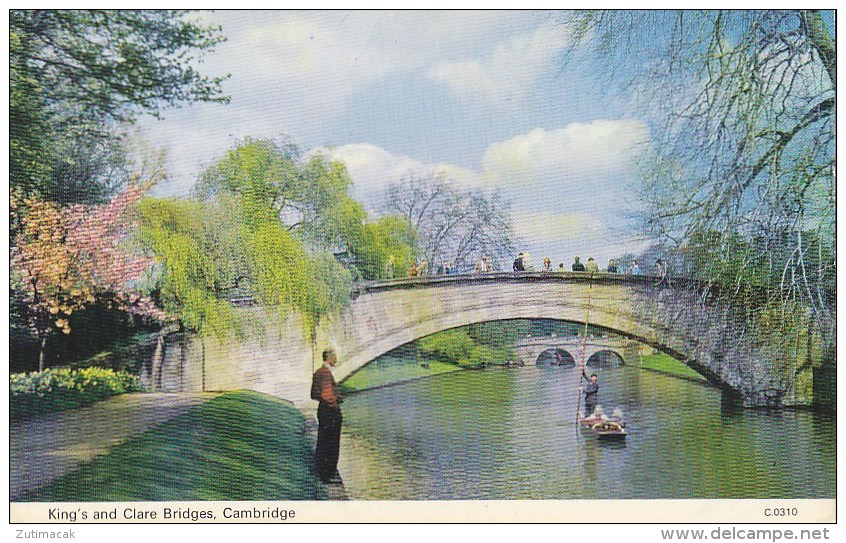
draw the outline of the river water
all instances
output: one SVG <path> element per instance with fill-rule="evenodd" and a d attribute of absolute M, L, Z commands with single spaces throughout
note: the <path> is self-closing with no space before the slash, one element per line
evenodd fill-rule
<path fill-rule="evenodd" d="M 712 386 L 631 367 L 600 370 L 600 402 L 606 412 L 621 407 L 631 432 L 623 442 L 606 442 L 580 433 L 574 425 L 579 377 L 577 367 L 528 367 L 455 372 L 349 395 L 343 406 L 344 421 L 340 470 L 351 499 L 397 500 L 456 499 L 787 498 L 835 498 L 835 417 L 794 410 L 770 411 L 731 408 L 722 404 L 720 391 Z"/>

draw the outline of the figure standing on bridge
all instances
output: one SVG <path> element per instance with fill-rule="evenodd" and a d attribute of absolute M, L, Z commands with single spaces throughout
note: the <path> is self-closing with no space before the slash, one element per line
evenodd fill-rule
<path fill-rule="evenodd" d="M 383 271 L 383 277 L 386 279 L 392 279 L 394 276 L 394 263 L 395 259 L 394 255 L 390 255 L 388 259 L 385 263 Z"/>
<path fill-rule="evenodd" d="M 599 386 L 597 382 L 598 377 L 595 373 L 591 375 L 589 380 L 587 377 L 583 367 L 582 366 L 581 374 L 581 378 L 589 382 L 578 389 L 585 394 L 584 404 L 585 402 L 585 417 L 590 417 L 594 412 L 598 403 L 598 394 Z"/>
<path fill-rule="evenodd" d="M 584 271 L 595 273 L 599 272 L 599 269 L 593 257 L 589 257 Z"/>
<path fill-rule="evenodd" d="M 341 479 L 337 471 L 342 421 L 340 406 L 342 399 L 337 389 L 337 385 L 331 371 L 337 360 L 335 352 L 331 349 L 327 349 L 322 353 L 323 365 L 314 374 L 311 389 L 311 398 L 319 401 L 317 416 L 319 425 L 315 456 L 315 462 L 319 478 L 325 483 L 340 483 Z"/>
<path fill-rule="evenodd" d="M 642 275 L 641 274 L 641 270 L 637 260 L 633 258 L 631 266 L 629 269 L 628 274 L 634 276 Z"/>
<path fill-rule="evenodd" d="M 490 262 L 487 256 L 483 255 L 476 263 L 474 270 L 475 273 L 489 273 L 493 270 Z"/>
<path fill-rule="evenodd" d="M 579 256 L 575 256 L 574 258 L 574 262 L 571 267 L 572 271 L 574 272 L 578 272 L 585 271 L 585 265 L 580 262 L 580 258 Z"/>
<path fill-rule="evenodd" d="M 513 272 L 520 272 L 525 271 L 524 257 L 524 253 L 520 252 L 518 256 L 513 263 Z"/>
<path fill-rule="evenodd" d="M 658 259 L 656 263 L 656 273 L 659 278 L 658 286 L 670 286 L 669 270 L 668 265 L 666 260 L 662 259 Z"/>

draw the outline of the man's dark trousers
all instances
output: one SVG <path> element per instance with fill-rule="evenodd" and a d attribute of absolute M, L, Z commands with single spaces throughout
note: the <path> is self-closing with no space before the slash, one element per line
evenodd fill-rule
<path fill-rule="evenodd" d="M 321 480 L 325 482 L 332 478 L 336 472 L 338 463 L 342 418 L 340 409 L 331 407 L 328 403 L 321 401 L 318 406 L 317 415 L 319 425 L 315 456 L 318 474 Z"/>

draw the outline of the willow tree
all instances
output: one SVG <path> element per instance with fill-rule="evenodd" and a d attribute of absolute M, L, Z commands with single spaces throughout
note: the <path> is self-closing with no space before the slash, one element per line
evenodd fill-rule
<path fill-rule="evenodd" d="M 233 297 L 250 297 L 262 305 L 279 308 L 282 315 L 293 311 L 302 317 L 307 331 L 312 332 L 320 317 L 340 308 L 349 301 L 353 277 L 374 278 L 388 252 L 404 255 L 411 252 L 402 243 L 410 234 L 407 228 L 389 220 L 369 222 L 362 206 L 347 194 L 351 182 L 344 166 L 318 155 L 304 158 L 296 146 L 267 139 L 249 138 L 235 145 L 202 173 L 192 199 L 147 199 L 141 203 L 145 240 L 160 262 L 159 282 L 162 303 L 187 329 L 224 335 L 239 329 L 238 321 L 228 302 Z M 345 254 L 354 269 L 346 269 L 336 255 Z"/>
<path fill-rule="evenodd" d="M 633 110 L 651 122 L 654 154 L 643 165 L 644 225 L 649 236 L 680 254 L 695 255 L 691 271 L 744 295 L 756 291 L 758 296 L 741 296 L 740 301 L 774 323 L 801 314 L 818 326 L 830 357 L 833 353 L 835 297 L 835 183 L 834 164 L 836 65 L 831 13 L 808 10 L 728 10 L 686 11 L 576 11 L 561 17 L 574 36 L 574 54 L 591 44 L 604 56 L 614 77 L 622 77 L 635 98 Z"/>

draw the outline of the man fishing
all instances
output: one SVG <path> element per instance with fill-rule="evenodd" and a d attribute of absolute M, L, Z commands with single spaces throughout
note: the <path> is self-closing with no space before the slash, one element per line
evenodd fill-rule
<path fill-rule="evenodd" d="M 594 372 L 588 379 L 583 367 L 581 373 L 581 378 L 587 381 L 587 384 L 582 387 L 580 386 L 579 390 L 585 394 L 585 411 L 584 416 L 589 417 L 592 415 L 598 402 L 598 394 L 599 386 L 597 382 L 597 376 Z"/>

